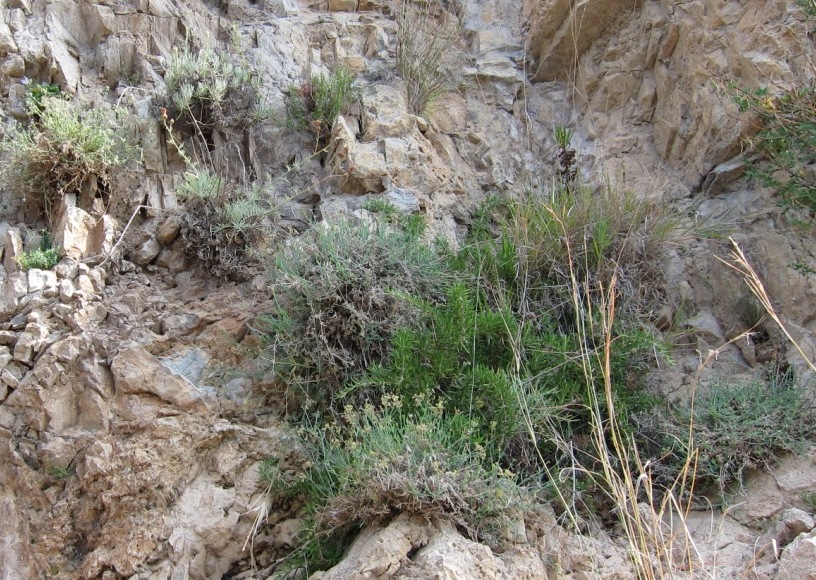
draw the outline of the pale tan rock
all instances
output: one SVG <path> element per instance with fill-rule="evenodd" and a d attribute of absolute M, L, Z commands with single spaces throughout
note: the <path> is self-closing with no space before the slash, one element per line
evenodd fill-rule
<path fill-rule="evenodd" d="M 34 564 L 30 548 L 31 544 L 29 527 L 27 519 L 14 497 L 5 492 L 0 499 L 0 520 L 3 524 L 0 528 L 0 567 L 7 578 L 35 578 L 40 575 Z"/>
<path fill-rule="evenodd" d="M 56 219 L 56 225 L 54 229 L 54 244 L 62 249 L 60 254 L 77 260 L 86 256 L 91 245 L 91 236 L 96 226 L 95 220 L 87 212 L 71 204 L 65 197 L 55 211 Z"/>
<path fill-rule="evenodd" d="M 175 215 L 171 215 L 165 220 L 156 232 L 156 239 L 164 246 L 169 246 L 177 237 L 180 231 L 180 222 L 179 217 Z"/>
<path fill-rule="evenodd" d="M 408 112 L 402 87 L 383 84 L 377 84 L 366 91 L 362 97 L 363 121 L 363 129 L 362 142 L 369 142 L 374 141 L 387 137 L 401 137 L 406 135 L 416 128 L 415 117 Z"/>
<path fill-rule="evenodd" d="M 14 352 L 14 360 L 26 364 L 30 365 L 34 357 L 40 350 L 44 344 L 49 333 L 48 328 L 44 325 L 36 323 L 29 323 L 19 337 L 15 345 Z"/>
<path fill-rule="evenodd" d="M 461 536 L 449 522 L 439 522 L 427 544 L 419 549 L 410 562 L 399 570 L 393 577 L 397 579 L 407 579 L 431 578 L 442 580 L 457 580 L 463 578 L 475 580 L 491 580 L 505 577 L 500 571 L 499 564 L 492 552 L 487 546 L 470 541 Z M 383 574 L 379 578 L 390 577 Z"/>
<path fill-rule="evenodd" d="M 329 0 L 328 5 L 328 9 L 333 12 L 338 11 L 355 11 L 357 8 L 357 0 Z"/>
<path fill-rule="evenodd" d="M 152 355 L 142 348 L 137 347 L 120 352 L 111 363 L 111 368 L 118 398 L 132 394 L 137 400 L 146 396 L 156 396 L 162 403 L 170 405 L 182 411 L 203 406 L 202 400 L 191 384 L 180 376 L 173 374 Z M 134 403 L 128 406 L 136 418 L 139 413 L 140 406 Z M 134 397 L 127 397 L 133 403 Z"/>
<path fill-rule="evenodd" d="M 150 238 L 143 243 L 131 254 L 130 259 L 135 263 L 142 266 L 145 266 L 154 260 L 158 256 L 162 249 L 158 241 L 154 238 Z"/>
<path fill-rule="evenodd" d="M 408 553 L 427 543 L 432 530 L 427 521 L 422 518 L 404 514 L 399 516 L 384 528 L 369 528 L 362 531 L 352 545 L 347 555 L 338 565 L 326 572 L 313 575 L 311 580 L 345 580 L 351 578 L 388 578 L 393 576 L 401 567 Z"/>
<path fill-rule="evenodd" d="M 816 531 L 810 531 L 799 536 L 784 550 L 779 561 L 779 569 L 773 580 L 816 580 L 816 567 L 814 563 L 816 559 Z"/>
<path fill-rule="evenodd" d="M 17 229 L 12 228 L 6 231 L 4 239 L 3 265 L 7 274 L 10 275 L 20 270 L 17 259 L 23 252 L 23 243 L 21 235 Z"/>

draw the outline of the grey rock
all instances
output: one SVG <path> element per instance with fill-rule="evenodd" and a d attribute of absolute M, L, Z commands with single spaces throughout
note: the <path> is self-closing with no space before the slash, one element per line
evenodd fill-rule
<path fill-rule="evenodd" d="M 162 250 L 161 246 L 157 240 L 153 238 L 150 238 L 139 246 L 131 255 L 131 258 L 133 262 L 141 266 L 146 266 L 156 258 Z"/>

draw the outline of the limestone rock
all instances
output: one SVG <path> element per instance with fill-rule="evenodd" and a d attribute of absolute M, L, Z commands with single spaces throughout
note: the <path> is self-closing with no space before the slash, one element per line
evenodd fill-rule
<path fill-rule="evenodd" d="M 4 576 L 8 578 L 36 578 L 40 575 L 33 564 L 34 560 L 31 553 L 31 542 L 29 528 L 25 513 L 15 501 L 14 497 L 5 492 L 0 499 L 0 521 L 3 521 L 3 526 L 0 526 L 0 567 L 3 571 Z"/>
<path fill-rule="evenodd" d="M 57 218 L 57 224 L 54 230 L 54 244 L 61 248 L 61 255 L 78 260 L 87 255 L 92 245 L 92 234 L 96 227 L 95 220 L 85 211 L 68 203 L 64 198 L 56 211 Z"/>
<path fill-rule="evenodd" d="M 28 272 L 28 292 L 36 292 L 41 291 L 44 297 L 49 298 L 57 296 L 57 277 L 55 271 L 46 270 L 30 269 Z"/>
<path fill-rule="evenodd" d="M 404 188 L 391 187 L 382 195 L 385 200 L 393 204 L 400 213 L 411 214 L 420 212 L 420 205 L 417 196 L 411 191 Z"/>
<path fill-rule="evenodd" d="M 328 5 L 328 9 L 333 12 L 340 11 L 355 11 L 357 8 L 357 0 L 329 0 Z"/>
<path fill-rule="evenodd" d="M 402 137 L 414 130 L 416 126 L 415 116 L 408 113 L 403 90 L 399 87 L 383 84 L 376 84 L 362 97 L 363 119 L 363 129 L 362 142 L 369 142 L 374 141 L 387 137 Z"/>
<path fill-rule="evenodd" d="M 180 221 L 179 217 L 175 215 L 171 215 L 165 220 L 156 232 L 156 240 L 164 246 L 169 246 L 177 237 L 180 231 Z"/>
<path fill-rule="evenodd" d="M 414 556 L 411 564 L 403 567 L 394 577 L 398 579 L 431 578 L 442 580 L 457 580 L 461 578 L 476 580 L 490 580 L 502 577 L 496 558 L 487 546 L 470 541 L 461 536 L 449 522 L 439 522 L 438 528 L 425 546 L 421 547 Z"/>
<path fill-rule="evenodd" d="M 0 372 L 13 360 L 13 356 L 11 350 L 6 346 L 0 346 Z"/>
<path fill-rule="evenodd" d="M 21 235 L 17 229 L 12 228 L 6 231 L 4 239 L 3 265 L 7 274 L 11 274 L 19 270 L 19 266 L 16 259 L 23 253 L 23 243 Z"/>
<path fill-rule="evenodd" d="M 779 561 L 778 573 L 774 576 L 774 580 L 786 580 L 790 579 L 805 580 L 816 580 L 816 568 L 813 566 L 816 561 L 816 531 L 810 531 L 799 536 L 784 550 Z"/>
<path fill-rule="evenodd" d="M 152 355 L 142 348 L 138 347 L 122 351 L 114 359 L 111 365 L 116 391 L 116 396 L 120 401 L 118 410 L 125 413 L 130 420 L 139 419 L 149 419 L 158 408 L 151 405 L 146 417 L 140 413 L 149 400 L 145 397 L 156 397 L 162 402 L 180 410 L 189 410 L 203 405 L 200 397 L 191 384 L 183 378 L 172 373 Z M 128 404 L 120 404 L 125 399 Z M 136 399 L 143 399 L 142 404 Z"/>
<path fill-rule="evenodd" d="M 432 528 L 424 519 L 403 514 L 399 516 L 385 528 L 370 528 L 363 530 L 351 546 L 347 555 L 338 565 L 326 572 L 319 572 L 311 576 L 311 580 L 344 580 L 350 578 L 385 578 L 393 576 L 399 569 L 408 553 L 427 543 Z"/>
<path fill-rule="evenodd" d="M 36 323 L 30 323 L 25 328 L 24 332 L 20 334 L 14 349 L 14 360 L 30 366 L 34 357 L 42 347 L 49 333 L 48 329 L 45 325 Z"/>
<path fill-rule="evenodd" d="M 609 32 L 609 28 L 622 12 L 637 10 L 642 0 L 591 0 L 575 4 L 567 0 L 524 0 L 524 12 L 532 16 L 532 21 L 529 53 L 538 65 L 534 69 L 534 76 L 537 81 L 567 80 L 574 71 L 576 62 L 595 40 Z"/>
<path fill-rule="evenodd" d="M 158 256 L 162 249 L 160 244 L 156 239 L 151 237 L 139 246 L 130 256 L 131 260 L 138 265 L 145 266 L 151 262 Z"/>

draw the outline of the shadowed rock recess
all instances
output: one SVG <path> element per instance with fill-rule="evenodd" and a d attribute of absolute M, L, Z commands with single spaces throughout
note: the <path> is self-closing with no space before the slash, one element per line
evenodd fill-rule
<path fill-rule="evenodd" d="M 444 256 L 468 245 L 478 226 L 497 235 L 510 213 L 498 200 L 571 195 L 581 187 L 622 190 L 674 217 L 675 236 L 660 257 L 661 285 L 638 322 L 656 346 L 639 371 L 658 408 L 681 421 L 688 401 L 718 386 L 761 381 L 768 393 L 801 388 L 804 403 L 812 406 L 816 347 L 816 249 L 812 205 L 781 204 L 774 188 L 754 174 L 762 160 L 755 141 L 762 111 L 781 111 L 786 92 L 813 89 L 816 6 L 811 0 L 233 0 L 6 0 L 0 12 L 0 112 L 4 142 L 0 186 L 0 576 L 5 579 L 445 579 L 635 579 L 648 567 L 656 578 L 816 578 L 816 424 L 799 426 L 807 435 L 793 453 L 742 462 L 726 489 L 684 495 L 657 516 L 642 486 L 634 503 L 616 507 L 578 471 L 602 469 L 595 463 L 580 464 L 589 436 L 576 425 L 574 439 L 557 446 L 536 433 L 548 471 L 498 463 L 491 468 L 535 490 L 533 505 L 514 504 L 496 537 L 482 536 L 455 518 L 385 506 L 377 519 L 341 527 L 342 555 L 326 570 L 291 566 L 313 532 L 304 500 L 269 479 L 270 465 L 290 479 L 308 477 L 307 440 L 291 417 L 317 415 L 276 366 L 276 336 L 257 315 L 292 306 L 276 293 L 306 291 L 273 256 L 335 226 L 366 230 L 384 213 L 390 231 L 423 221 L 422 239 Z M 764 312 L 728 261 L 731 236 L 756 270 L 787 335 Z M 401 289 L 377 287 L 359 301 L 359 342 L 368 340 L 375 307 L 397 301 Z M 328 119 L 321 117 L 320 83 L 338 83 L 338 71 L 355 79 L 347 100 Z M 637 546 L 619 523 L 622 510 L 640 511 L 645 538 L 670 537 L 669 544 Z M 634 478 L 657 478 L 665 449 L 658 446 L 631 467 Z M 411 42 L 431 38 L 443 49 L 420 54 L 420 80 L 405 70 Z M 48 126 L 54 100 L 77 112 L 77 126 Z M 27 137 L 35 149 L 57 139 L 53 155 L 37 165 L 19 151 Z M 560 149 L 575 150 L 575 182 L 559 175 Z M 420 108 L 411 97 L 429 79 L 441 87 Z M 558 402 L 558 411 L 587 422 L 579 399 Z M 339 302 L 312 330 L 322 334 L 343 315 Z M 552 319 L 563 334 L 557 313 L 528 312 L 526 321 Z M 33 262 L 32 253 L 54 247 L 54 263 Z M 711 429 L 712 452 L 733 444 Z M 170 82 L 174 74 L 191 85 L 186 96 Z M 325 338 L 326 359 L 346 356 Z M 593 290 L 589 281 L 574 297 L 588 303 Z M 102 158 L 99 135 L 117 147 Z M 556 136 L 563 127 L 572 131 L 566 148 Z M 797 175 L 814 175 L 813 155 Z M 685 444 L 689 424 L 672 435 Z M 739 106 L 760 88 L 754 107 Z M 481 208 L 500 206 L 486 221 Z M 508 438 L 507 447 L 533 448 Z"/>

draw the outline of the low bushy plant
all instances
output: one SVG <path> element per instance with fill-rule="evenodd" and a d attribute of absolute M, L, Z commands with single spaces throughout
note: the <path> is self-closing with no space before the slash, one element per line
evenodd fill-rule
<path fill-rule="evenodd" d="M 639 418 L 640 428 L 644 441 L 661 441 L 663 447 L 650 449 L 653 455 L 662 458 L 656 462 L 656 468 L 669 478 L 682 465 L 691 450 L 696 468 L 696 485 L 701 491 L 718 493 L 723 499 L 735 485 L 741 486 L 748 472 L 755 470 L 768 470 L 780 457 L 801 451 L 816 432 L 814 424 L 815 401 L 788 374 L 780 375 L 772 373 L 768 382 L 746 382 L 735 384 L 720 382 L 713 383 L 697 396 L 693 404 L 682 405 L 671 417 L 653 415 L 647 419 Z M 692 430 L 693 450 L 687 447 L 689 424 Z"/>
<path fill-rule="evenodd" d="M 53 204 L 67 194 L 77 193 L 92 181 L 103 191 L 110 191 L 113 171 L 127 161 L 134 151 L 122 129 L 121 111 L 105 106 L 87 107 L 82 101 L 73 101 L 45 93 L 28 101 L 28 111 L 32 120 L 27 126 L 15 125 L 7 133 L 0 146 L 0 151 L 7 156 L 2 173 L 3 178 L 11 189 L 20 193 L 24 197 L 33 193 L 33 202 L 48 215 Z"/>
<path fill-rule="evenodd" d="M 17 259 L 18 264 L 22 270 L 26 271 L 30 269 L 34 269 L 49 270 L 56 266 L 59 261 L 59 253 L 58 248 L 53 247 L 50 236 L 46 234 L 42 236 L 40 244 L 38 248 L 22 253 Z"/>
<path fill-rule="evenodd" d="M 368 224 L 342 220 L 318 226 L 278 251 L 274 259 L 271 282 L 277 306 L 275 311 L 264 318 L 263 327 L 269 335 L 277 372 L 285 380 L 298 407 L 303 409 L 319 402 L 324 409 L 331 404 L 337 392 L 351 377 L 359 375 L 370 365 L 382 359 L 390 349 L 390 341 L 396 330 L 416 317 L 416 309 L 402 296 L 417 295 L 431 299 L 442 296 L 450 280 L 440 257 L 413 232 L 391 228 L 381 221 Z"/>
<path fill-rule="evenodd" d="M 308 430 L 306 437 L 309 469 L 295 480 L 275 482 L 290 490 L 297 490 L 307 498 L 308 532 L 307 546 L 300 548 L 310 556 L 296 563 L 310 572 L 330 566 L 338 551 L 319 549 L 320 545 L 336 545 L 339 535 L 348 544 L 353 536 L 349 532 L 368 525 L 386 523 L 397 514 L 406 512 L 426 518 L 447 518 L 453 520 L 472 538 L 495 546 L 501 544 L 511 517 L 532 504 L 532 491 L 517 484 L 513 473 L 495 464 L 486 464 L 481 431 L 464 414 L 446 413 L 442 405 L 427 401 L 419 405 L 412 402 L 403 408 L 404 400 L 386 393 L 379 408 L 369 403 L 357 411 L 349 405 L 337 422 Z M 330 556 L 322 561 L 314 555 Z"/>
<path fill-rule="evenodd" d="M 179 195 L 185 200 L 186 211 L 181 215 L 181 236 L 186 255 L 194 258 L 212 274 L 219 278 L 243 281 L 252 276 L 257 262 L 257 251 L 272 234 L 271 220 L 276 215 L 276 208 L 269 188 L 257 183 L 245 187 L 235 183 L 227 183 L 209 170 L 195 167 L 186 173 Z"/>

